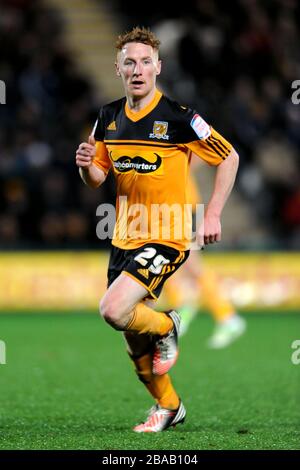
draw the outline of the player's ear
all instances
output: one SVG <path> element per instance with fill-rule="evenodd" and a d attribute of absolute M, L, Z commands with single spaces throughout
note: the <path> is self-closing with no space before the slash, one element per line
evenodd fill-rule
<path fill-rule="evenodd" d="M 120 74 L 119 67 L 117 62 L 116 60 L 115 65 L 116 74 L 119 78 L 121 75 Z"/>
<path fill-rule="evenodd" d="M 156 70 L 156 75 L 159 75 L 161 72 L 161 64 L 162 64 L 161 60 L 159 60 L 157 61 Z"/>

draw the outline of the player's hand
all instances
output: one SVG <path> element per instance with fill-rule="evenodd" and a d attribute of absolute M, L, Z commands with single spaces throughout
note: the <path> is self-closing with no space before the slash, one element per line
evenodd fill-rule
<path fill-rule="evenodd" d="M 84 142 L 80 144 L 76 152 L 76 165 L 81 168 L 87 168 L 92 165 L 92 163 L 96 153 L 96 142 L 93 136 L 91 134 L 88 139 L 88 143 Z"/>
<path fill-rule="evenodd" d="M 219 216 L 206 213 L 204 218 L 204 222 L 200 226 L 197 233 L 197 241 L 200 246 L 211 244 L 221 241 L 221 222 Z"/>

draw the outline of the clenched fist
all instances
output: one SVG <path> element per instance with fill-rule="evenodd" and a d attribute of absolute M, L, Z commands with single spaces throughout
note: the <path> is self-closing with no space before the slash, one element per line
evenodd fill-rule
<path fill-rule="evenodd" d="M 76 165 L 80 168 L 87 168 L 91 166 L 96 153 L 96 142 L 93 136 L 91 134 L 88 139 L 88 143 L 84 142 L 80 144 L 76 152 Z"/>

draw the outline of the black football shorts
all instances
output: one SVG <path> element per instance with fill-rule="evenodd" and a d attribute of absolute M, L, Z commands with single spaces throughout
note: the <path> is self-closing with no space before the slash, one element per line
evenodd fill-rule
<path fill-rule="evenodd" d="M 150 242 L 136 249 L 126 250 L 112 246 L 109 262 L 108 271 L 108 287 L 123 271 L 142 285 L 148 290 L 149 295 L 145 298 L 158 299 L 165 281 L 185 262 L 189 255 L 189 251 L 180 251 L 165 245 Z"/>

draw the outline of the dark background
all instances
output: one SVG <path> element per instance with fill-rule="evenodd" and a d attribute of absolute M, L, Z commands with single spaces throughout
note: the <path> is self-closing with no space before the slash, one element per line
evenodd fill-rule
<path fill-rule="evenodd" d="M 222 248 L 298 250 L 300 242 L 300 106 L 292 103 L 292 82 L 300 78 L 300 10 L 298 1 L 192 1 L 177 9 L 167 3 L 151 4 L 146 18 L 140 14 L 141 6 L 137 1 L 125 2 L 114 0 L 108 7 L 115 20 L 116 36 L 136 25 L 152 27 L 162 41 L 161 54 L 164 64 L 160 85 L 169 96 L 193 107 L 234 145 L 240 156 L 240 165 L 235 192 L 252 214 L 254 228 L 259 227 L 260 236 L 242 234 L 229 240 Z M 0 105 L 0 249 L 50 248 L 100 248 L 109 246 L 109 241 L 99 241 L 96 236 L 96 209 L 100 202 L 114 202 L 114 188 L 112 178 L 95 192 L 82 185 L 75 163 L 75 152 L 79 143 L 86 138 L 95 121 L 99 107 L 108 99 L 79 68 L 77 58 L 69 49 L 64 40 L 65 21 L 59 12 L 43 2 L 31 0 L 0 1 L 0 77 L 7 85 L 7 105 Z"/>

